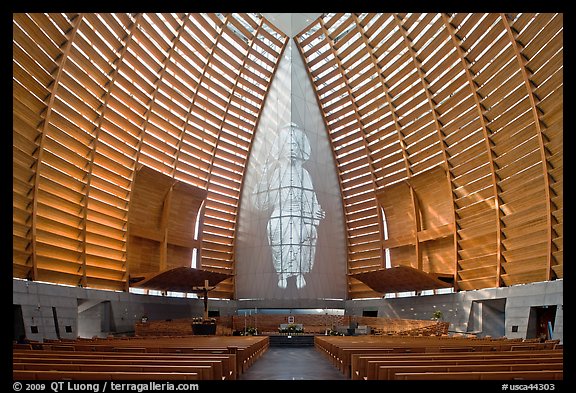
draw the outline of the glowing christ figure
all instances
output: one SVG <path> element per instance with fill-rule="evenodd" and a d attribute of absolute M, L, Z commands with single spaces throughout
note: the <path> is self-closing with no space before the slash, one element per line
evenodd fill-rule
<path fill-rule="evenodd" d="M 306 285 L 304 274 L 310 272 L 313 267 L 317 237 L 317 228 L 321 219 L 325 218 L 325 213 L 318 202 L 310 174 L 303 166 L 304 162 L 310 157 L 311 149 L 308 139 L 303 131 L 293 122 L 281 128 L 270 152 L 272 160 L 268 159 L 263 167 L 261 179 L 254 191 L 254 204 L 259 209 L 273 209 L 267 225 L 268 242 L 272 250 L 273 263 L 278 276 L 278 287 L 287 288 L 287 278 L 296 276 L 296 287 L 301 288 Z"/>

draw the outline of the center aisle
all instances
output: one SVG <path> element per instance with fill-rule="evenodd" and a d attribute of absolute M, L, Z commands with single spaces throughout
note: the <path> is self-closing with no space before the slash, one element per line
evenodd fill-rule
<path fill-rule="evenodd" d="M 239 377 L 240 380 L 346 380 L 347 378 L 326 359 L 318 350 L 313 347 L 270 347 L 246 372 Z"/>

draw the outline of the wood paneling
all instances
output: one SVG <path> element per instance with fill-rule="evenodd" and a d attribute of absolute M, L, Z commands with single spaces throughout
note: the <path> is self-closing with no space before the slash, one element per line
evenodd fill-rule
<path fill-rule="evenodd" d="M 328 14 L 295 37 L 322 108 L 331 112 L 325 123 L 336 155 L 348 226 L 349 250 L 359 250 L 360 230 L 350 225 L 362 215 L 352 207 L 359 202 L 361 207 L 376 195 L 384 208 L 389 234 L 385 241 L 379 227 L 382 247 L 389 248 L 392 261 L 414 267 L 451 265 L 456 278 L 455 289 L 476 289 L 540 279 L 547 268 L 549 280 L 562 276 L 562 215 L 562 161 L 557 153 L 563 148 L 558 132 L 562 127 L 562 14 L 477 14 Z M 331 79 L 335 74 L 314 73 L 339 58 L 342 75 L 352 79 L 352 66 L 346 69 L 351 54 L 362 60 L 365 53 L 371 55 L 375 68 L 369 67 L 352 82 L 353 94 L 335 101 L 328 99 L 340 82 Z M 531 264 L 539 273 L 514 273 L 507 260 L 521 258 L 532 249 L 531 242 L 544 245 L 545 258 Z M 375 111 L 343 138 L 350 107 L 364 103 L 363 92 L 380 97 L 368 106 Z M 374 174 L 374 194 L 366 189 L 371 183 L 359 184 L 357 194 L 348 180 L 371 169 Z M 418 186 L 418 179 L 425 179 L 437 165 L 446 170 L 443 179 Z M 412 195 L 425 195 L 419 204 L 420 218 L 414 215 L 413 199 L 404 180 L 414 185 Z M 350 298 L 365 296 L 370 291 L 356 283 L 350 287 Z M 346 34 L 347 42 L 335 41 L 334 26 L 342 31 L 344 24 L 351 29 Z M 349 254 L 349 269 L 362 269 L 361 262 Z M 432 240 L 435 230 L 447 234 L 444 225 L 451 225 L 449 236 Z M 364 137 L 369 147 L 367 154 L 361 147 Z M 368 76 L 371 81 L 359 88 Z M 437 205 L 444 215 L 432 208 Z"/>
<path fill-rule="evenodd" d="M 249 14 L 209 15 L 205 14 L 27 14 L 14 14 L 13 24 L 14 60 L 14 174 L 18 187 L 14 188 L 16 208 L 22 214 L 16 218 L 23 226 L 15 229 L 15 275 L 37 279 L 39 274 L 51 281 L 115 289 L 129 289 L 125 272 L 128 230 L 148 236 L 140 239 L 143 249 L 139 251 L 150 266 L 158 251 L 152 251 L 152 244 L 159 238 L 151 228 L 166 227 L 179 215 L 191 219 L 186 212 L 198 210 L 198 206 L 179 202 L 161 226 L 156 218 L 142 218 L 145 222 L 129 226 L 128 207 L 133 201 L 136 168 L 143 165 L 165 174 L 172 183 L 186 184 L 210 190 L 208 203 L 238 198 L 238 183 L 226 188 L 208 187 L 212 175 L 241 180 L 252 136 L 259 119 L 259 111 L 288 37 L 262 19 L 255 19 Z M 36 229 L 50 232 L 55 244 L 66 243 L 66 238 L 76 238 L 81 242 L 78 275 L 51 274 L 49 264 L 38 270 Z M 182 250 L 202 243 L 190 240 L 194 222 L 186 228 L 173 223 L 163 253 L 179 264 L 189 259 L 188 250 L 178 257 Z M 148 213 L 160 214 L 161 205 L 153 197 L 153 188 Z M 232 248 L 234 231 L 219 240 Z M 173 197 L 181 202 L 184 190 L 177 184 Z M 219 295 L 232 298 L 233 287 L 226 287 Z M 234 164 L 222 165 L 219 160 L 229 158 L 231 153 Z M 237 215 L 237 200 L 229 214 Z M 51 224 L 56 220 L 63 220 L 63 226 Z M 135 202 L 135 209 L 148 207 Z M 229 264 L 230 254 L 222 258 Z M 226 141 L 219 137 L 225 131 Z M 119 260 L 111 262 L 112 255 Z"/>
<path fill-rule="evenodd" d="M 206 191 L 175 180 L 168 176 L 147 167 L 142 167 L 137 171 L 134 181 L 128 217 L 127 246 L 127 260 L 128 270 L 131 275 L 143 273 L 161 272 L 176 267 L 190 267 L 192 263 L 192 250 L 201 246 L 201 232 L 195 234 L 195 224 L 202 214 L 201 209 L 206 197 Z"/>
<path fill-rule="evenodd" d="M 412 176 L 409 180 L 381 189 L 376 193 L 378 201 L 384 212 L 388 234 L 388 239 L 382 240 L 382 249 L 389 249 L 391 266 L 399 266 L 404 265 L 419 269 L 429 273 L 454 274 L 453 252 L 454 244 L 454 217 L 451 194 L 446 173 L 440 166 L 431 170 Z M 414 286 L 414 290 L 420 290 Z"/>
<path fill-rule="evenodd" d="M 383 247 L 390 247 L 392 259 L 403 265 L 454 272 L 456 289 L 475 289 L 563 277 L 563 13 L 507 14 L 374 14 L 326 13 L 293 38 L 307 68 L 323 116 L 338 172 L 346 224 L 349 271 L 368 269 L 384 265 Z M 68 284 L 127 290 L 128 231 L 139 232 L 142 249 L 151 251 L 142 265 L 149 269 L 157 252 L 150 250 L 161 233 L 149 228 L 166 228 L 178 213 L 163 213 L 158 200 L 151 198 L 150 213 L 161 215 L 140 226 L 128 225 L 135 192 L 135 173 L 142 164 L 166 175 L 171 182 L 207 190 L 203 265 L 230 273 L 234 271 L 236 218 L 245 165 L 267 92 L 289 38 L 264 19 L 247 14 L 13 14 L 13 275 Z M 171 242 L 162 251 L 180 264 L 189 257 L 191 227 L 173 225 Z M 386 194 L 389 202 L 382 200 L 390 237 L 384 240 L 381 211 L 372 209 L 368 218 L 363 209 L 377 206 L 378 195 Z M 374 295 L 367 286 L 349 279 L 349 298 Z M 230 281 L 214 292 L 230 299 L 235 291 Z M 443 168 L 437 181 L 430 180 L 436 168 Z M 174 209 L 197 209 L 183 202 Z M 177 187 L 171 198 L 182 199 Z"/>

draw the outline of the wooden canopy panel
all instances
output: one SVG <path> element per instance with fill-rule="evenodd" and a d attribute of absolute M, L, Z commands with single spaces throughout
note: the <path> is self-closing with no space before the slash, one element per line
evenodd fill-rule
<path fill-rule="evenodd" d="M 193 251 L 195 248 L 199 257 L 201 250 L 201 209 L 207 195 L 207 191 L 174 179 L 169 176 L 148 167 L 141 167 L 136 173 L 134 182 L 133 191 L 128 217 L 128 232 L 127 252 L 128 270 L 130 274 L 140 273 L 159 272 L 175 267 L 191 267 Z"/>
<path fill-rule="evenodd" d="M 454 262 L 455 238 L 454 211 L 450 194 L 450 184 L 446 173 L 442 167 L 436 167 L 427 171 L 419 173 L 404 181 L 392 184 L 379 190 L 376 194 L 383 218 L 387 225 L 387 230 L 381 247 L 386 251 L 386 266 L 409 266 L 432 273 L 440 272 L 454 274 L 456 268 Z"/>
<path fill-rule="evenodd" d="M 186 267 L 177 267 L 165 271 L 138 275 L 130 275 L 130 285 L 133 287 L 164 291 L 191 292 L 195 291 L 196 287 L 203 287 L 208 279 L 208 286 L 214 286 L 231 277 L 231 275 Z"/>
<path fill-rule="evenodd" d="M 352 278 L 362 282 L 376 292 L 383 294 L 388 293 L 429 290 L 434 289 L 449 288 L 453 286 L 450 281 L 454 278 L 452 274 L 439 274 L 427 273 L 417 269 L 407 266 L 398 266 L 386 269 L 381 269 L 348 275 Z"/>

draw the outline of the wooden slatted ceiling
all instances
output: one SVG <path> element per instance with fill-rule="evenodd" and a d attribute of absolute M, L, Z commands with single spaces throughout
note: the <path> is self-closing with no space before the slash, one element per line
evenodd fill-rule
<path fill-rule="evenodd" d="M 448 128 L 447 137 L 454 149 L 448 148 L 454 176 L 453 191 L 459 197 L 455 199 L 455 209 L 457 225 L 455 235 L 457 242 L 455 259 L 457 288 L 467 289 L 468 270 L 481 271 L 482 278 L 473 284 L 472 288 L 487 286 L 499 286 L 500 237 L 500 210 L 496 207 L 498 191 L 493 152 L 489 141 L 485 118 L 481 116 L 474 119 L 467 118 L 456 127 Z M 469 104 L 472 108 L 470 112 L 475 116 L 483 111 L 480 95 L 474 91 L 476 87 L 465 56 L 464 42 L 458 36 L 448 18 L 445 14 L 442 19 L 460 61 L 460 65 L 464 69 L 463 78 L 459 83 L 465 86 L 460 90 L 470 97 Z M 487 236 L 495 242 L 495 247 L 481 247 Z M 467 27 L 481 19 L 483 15 L 471 15 Z M 457 153 L 467 150 L 475 154 Z M 474 198 L 465 198 L 471 194 Z M 466 122 L 471 125 L 466 127 Z"/>
<path fill-rule="evenodd" d="M 13 14 L 13 146 L 14 276 L 71 284 L 126 290 L 126 220 L 134 170 L 141 163 L 180 180 L 208 190 L 202 264 L 213 271 L 233 272 L 235 224 L 244 166 L 265 96 L 287 38 L 264 19 L 250 14 Z M 347 228 L 350 272 L 368 270 L 382 265 L 384 240 L 374 192 L 441 165 L 452 191 L 455 284 L 457 289 L 473 289 L 552 279 L 563 276 L 563 158 L 563 31 L 563 14 L 325 14 L 295 38 L 308 68 L 330 136 L 339 173 Z M 350 297 L 367 296 L 374 293 L 351 278 Z M 215 296 L 232 297 L 234 283 L 228 279 Z M 409 249 L 398 249 L 393 257 L 400 261 L 412 259 Z"/>
<path fill-rule="evenodd" d="M 375 167 L 369 152 L 369 144 L 362 130 L 362 109 L 364 103 L 354 99 L 355 95 L 361 100 L 362 92 L 358 93 L 358 87 L 362 86 L 357 77 L 359 73 L 344 68 L 346 63 L 351 68 L 363 68 L 370 56 L 364 51 L 356 50 L 352 47 L 347 52 L 346 43 L 356 41 L 362 36 L 355 21 L 350 19 L 351 15 L 338 14 L 329 19 L 319 20 L 315 28 L 321 30 L 321 34 L 315 36 L 306 47 L 300 47 L 306 62 L 314 61 L 313 67 L 309 69 L 312 78 L 334 86 L 332 90 L 325 90 L 317 96 L 333 143 L 336 161 L 340 169 L 340 181 L 345 212 L 348 237 L 348 250 L 349 272 L 357 265 L 364 266 L 378 266 L 382 258 L 378 237 L 380 214 L 373 197 L 365 192 L 375 189 Z M 355 39 L 335 40 L 341 34 Z M 319 84 L 314 84 L 317 92 L 323 87 Z M 373 292 L 367 286 L 364 291 Z M 349 282 L 349 291 L 352 291 L 351 282 Z M 313 52 L 311 48 L 319 48 Z M 321 61 L 315 60 L 319 56 Z M 344 28 L 349 30 L 343 33 Z"/>
<path fill-rule="evenodd" d="M 450 203 L 454 214 L 452 263 L 454 267 L 456 289 L 475 289 L 562 278 L 562 60 L 562 14 L 556 14 L 362 14 L 326 14 L 295 37 L 313 83 L 333 148 L 341 186 L 348 234 L 348 267 L 350 273 L 366 271 L 383 264 L 382 257 L 373 251 L 379 245 L 403 244 L 402 233 L 390 233 L 390 239 L 384 242 L 380 220 L 368 220 L 376 206 L 375 192 L 417 174 L 424 174 L 439 165 L 445 167 L 452 197 Z M 392 261 L 410 266 L 419 251 L 409 247 L 398 247 L 392 251 Z M 350 298 L 369 296 L 374 293 L 357 280 L 350 279 Z M 400 216 L 392 227 L 406 228 Z"/>
<path fill-rule="evenodd" d="M 251 14 L 232 15 L 180 14 L 14 14 L 13 32 L 14 140 L 14 276 L 82 286 L 127 290 L 126 244 L 127 212 L 136 166 L 144 164 L 179 180 L 208 190 L 204 244 L 207 257 L 202 262 L 204 268 L 233 273 L 235 223 L 243 170 L 264 98 L 288 38 L 264 19 Z M 225 282 L 212 296 L 230 298 L 233 294 L 233 285 Z"/>

